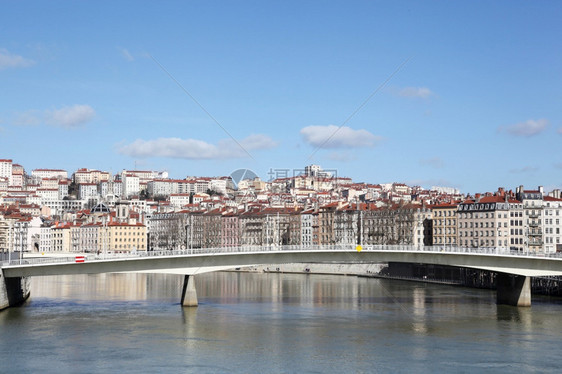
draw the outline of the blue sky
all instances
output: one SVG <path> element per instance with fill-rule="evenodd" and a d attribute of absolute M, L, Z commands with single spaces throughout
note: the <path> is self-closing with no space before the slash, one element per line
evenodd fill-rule
<path fill-rule="evenodd" d="M 410 184 L 452 186 L 471 193 L 525 185 L 529 188 L 544 185 L 547 190 L 562 187 L 562 2 L 552 1 L 531 2 L 495 1 L 470 2 L 288 1 L 270 3 L 259 1 L 163 1 L 146 3 L 133 1 L 20 2 L 3 2 L 0 18 L 0 158 L 10 158 L 27 168 L 64 168 L 71 172 L 82 167 L 118 172 L 125 168 L 168 170 L 171 177 L 182 178 L 188 175 L 227 175 L 238 168 L 249 168 L 267 180 L 269 170 L 295 170 L 314 163 L 359 181 L 376 183 L 403 182 Z"/>

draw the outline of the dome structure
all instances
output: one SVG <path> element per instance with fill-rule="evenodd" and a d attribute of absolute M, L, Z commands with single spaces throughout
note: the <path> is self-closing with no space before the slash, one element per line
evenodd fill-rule
<path fill-rule="evenodd" d="M 102 203 L 98 203 L 93 209 L 92 207 L 91 213 L 94 214 L 106 214 L 110 213 L 110 209 L 104 204 Z"/>

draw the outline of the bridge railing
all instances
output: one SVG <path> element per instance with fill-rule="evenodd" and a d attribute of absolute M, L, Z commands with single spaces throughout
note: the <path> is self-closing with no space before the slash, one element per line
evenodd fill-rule
<path fill-rule="evenodd" d="M 334 245 L 312 245 L 308 246 L 296 245 L 277 246 L 273 245 L 206 248 L 151 251 L 133 251 L 125 253 L 119 253 L 110 251 L 99 253 L 73 254 L 69 253 L 64 256 L 52 257 L 48 253 L 44 256 L 32 258 L 28 256 L 22 259 L 19 258 L 1 262 L 2 267 L 19 265 L 48 264 L 83 262 L 132 259 L 150 257 L 162 257 L 196 255 L 233 254 L 250 253 L 260 253 L 294 251 L 302 252 L 327 251 L 338 252 L 342 251 L 355 252 L 359 250 L 367 252 L 375 251 L 414 252 L 433 252 L 457 254 L 531 257 L 544 258 L 555 258 L 562 259 L 562 253 L 520 252 L 512 251 L 507 248 L 495 247 L 483 247 L 477 248 L 446 246 L 423 246 L 401 245 L 364 245 L 360 248 L 354 244 L 338 244 Z"/>

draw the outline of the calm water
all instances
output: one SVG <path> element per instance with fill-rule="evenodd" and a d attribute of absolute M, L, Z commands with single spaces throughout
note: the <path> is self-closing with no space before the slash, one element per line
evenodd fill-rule
<path fill-rule="evenodd" d="M 196 282 L 200 304 L 198 308 L 181 308 L 179 301 L 183 277 L 170 275 L 119 274 L 45 277 L 32 279 L 32 298 L 22 307 L 0 312 L 0 373 L 203 373 L 224 372 L 247 373 L 344 373 L 441 373 L 560 372 L 560 349 L 562 345 L 562 305 L 551 300 L 533 298 L 533 307 L 525 309 L 495 306 L 495 292 L 405 282 L 337 276 L 229 273 L 197 275 Z"/>

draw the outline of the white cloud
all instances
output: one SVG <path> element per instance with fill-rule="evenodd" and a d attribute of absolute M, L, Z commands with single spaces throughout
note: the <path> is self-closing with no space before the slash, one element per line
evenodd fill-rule
<path fill-rule="evenodd" d="M 251 150 L 269 149 L 278 145 L 270 137 L 260 134 L 253 134 L 242 140 L 237 145 L 232 139 L 225 139 L 218 141 L 216 145 L 201 140 L 193 139 L 169 138 L 161 138 L 150 140 L 146 140 L 138 139 L 129 144 L 118 146 L 117 150 L 119 153 L 133 157 L 159 157 L 189 159 L 218 159 L 241 158 L 246 157 Z"/>
<path fill-rule="evenodd" d="M 275 147 L 279 144 L 273 140 L 273 139 L 266 135 L 260 134 L 251 134 L 251 135 L 240 141 L 240 143 L 245 149 L 250 150 L 270 149 Z"/>
<path fill-rule="evenodd" d="M 135 59 L 131 53 L 126 49 L 125 48 L 121 48 L 121 53 L 124 58 L 129 61 L 134 61 Z"/>
<path fill-rule="evenodd" d="M 340 128 L 334 125 L 330 125 L 326 126 L 308 126 L 301 129 L 300 132 L 305 142 L 315 147 L 328 148 L 349 148 L 372 147 L 382 140 L 382 137 L 374 135 L 368 131 L 363 129 L 359 130 L 355 130 L 349 127 L 344 126 Z"/>
<path fill-rule="evenodd" d="M 33 60 L 27 59 L 21 56 L 10 53 L 7 49 L 0 49 L 0 70 L 11 68 L 27 67 L 36 63 Z"/>
<path fill-rule="evenodd" d="M 25 112 L 16 114 L 16 115 L 12 123 L 17 126 L 32 126 L 39 125 L 41 122 L 41 114 L 37 112 L 39 111 L 34 110 L 30 110 Z"/>
<path fill-rule="evenodd" d="M 525 122 L 515 124 L 506 126 L 500 126 L 498 129 L 499 132 L 506 132 L 514 136 L 529 137 L 539 134 L 547 128 L 549 124 L 549 121 L 545 119 L 540 119 L 536 120 L 529 120 Z"/>
<path fill-rule="evenodd" d="M 30 110 L 20 113 L 16 113 L 12 123 L 17 126 L 34 126 L 43 123 L 53 126 L 63 127 L 68 129 L 78 127 L 92 120 L 96 114 L 94 109 L 88 105 L 76 105 L 64 107 L 59 109 L 47 110 L 42 112 L 37 110 Z"/>
<path fill-rule="evenodd" d="M 95 111 L 90 105 L 74 105 L 72 106 L 64 107 L 60 109 L 50 110 L 45 111 L 44 117 L 46 124 L 68 128 L 74 128 L 84 124 L 92 120 L 95 115 Z"/>
<path fill-rule="evenodd" d="M 425 87 L 407 87 L 400 90 L 399 95 L 399 96 L 406 97 L 419 98 L 426 99 L 430 97 L 433 93 L 431 90 Z"/>
<path fill-rule="evenodd" d="M 330 160 L 340 162 L 349 162 L 357 160 L 357 156 L 352 154 L 349 152 L 332 152 L 326 157 Z"/>
<path fill-rule="evenodd" d="M 420 160 L 420 164 L 423 165 L 429 166 L 435 168 L 443 168 L 444 166 L 444 162 L 441 158 L 437 157 L 435 157 L 428 159 L 424 159 Z"/>
<path fill-rule="evenodd" d="M 521 174 L 529 173 L 533 173 L 539 170 L 539 168 L 538 167 L 530 166 L 524 166 L 520 168 L 515 168 L 508 170 L 511 172 L 509 173 L 514 173 L 518 174 L 523 173 Z"/>

